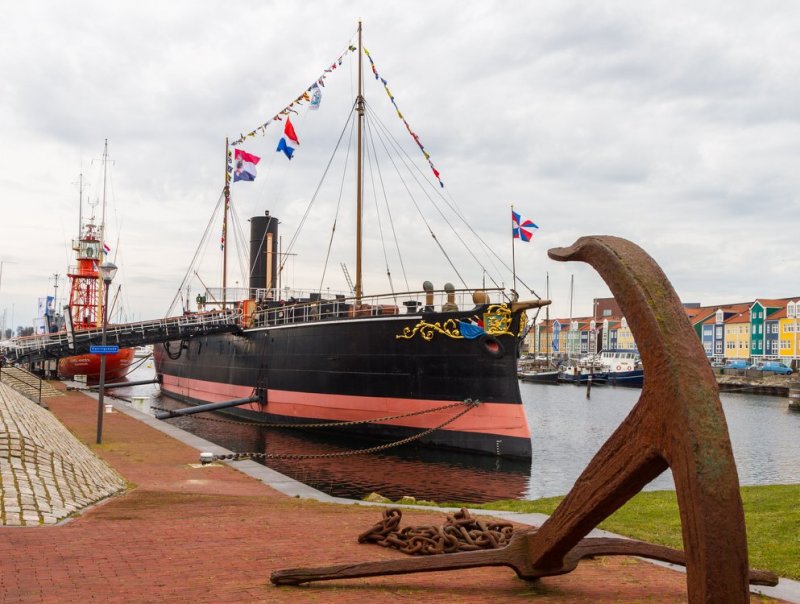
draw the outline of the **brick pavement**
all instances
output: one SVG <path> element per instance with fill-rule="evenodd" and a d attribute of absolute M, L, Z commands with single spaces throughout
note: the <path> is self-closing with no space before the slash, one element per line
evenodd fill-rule
<path fill-rule="evenodd" d="M 36 526 L 40 524 L 54 524 L 85 507 L 125 488 L 125 481 L 82 444 L 50 413 L 7 385 L 0 383 L 0 525 L 13 526 Z"/>
<path fill-rule="evenodd" d="M 282 568 L 395 558 L 403 554 L 355 542 L 358 534 L 378 520 L 380 509 L 358 505 L 342 505 L 288 497 L 228 466 L 191 467 L 197 459 L 197 451 L 126 415 L 117 412 L 104 417 L 104 445 L 94 446 L 96 402 L 79 392 L 47 400 L 55 415 L 133 485 L 132 489 L 86 511 L 81 517 L 59 526 L 0 529 L 0 600 L 5 603 L 30 602 L 174 602 L 178 603 L 301 602 L 405 602 L 412 601 L 459 602 L 682 602 L 686 600 L 685 575 L 632 558 L 609 557 L 584 562 L 571 574 L 529 582 L 519 580 L 509 568 L 493 568 L 320 583 L 299 587 L 274 587 L 268 582 L 271 571 Z M 410 510 L 404 512 L 404 524 L 442 524 L 442 512 Z"/>

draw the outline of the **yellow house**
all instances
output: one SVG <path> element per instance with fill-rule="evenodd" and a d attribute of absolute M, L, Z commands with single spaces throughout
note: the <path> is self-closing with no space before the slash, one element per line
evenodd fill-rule
<path fill-rule="evenodd" d="M 750 356 L 750 320 L 749 311 L 741 311 L 734 314 L 724 321 L 725 325 L 724 334 L 724 357 L 727 359 L 748 359 Z"/>
<path fill-rule="evenodd" d="M 785 310 L 778 319 L 779 330 L 778 334 L 779 344 L 778 354 L 781 360 L 788 363 L 800 357 L 800 301 L 794 300 L 787 303 Z"/>
<path fill-rule="evenodd" d="M 623 317 L 620 322 L 617 332 L 617 348 L 624 349 L 637 349 L 636 344 L 631 331 L 627 323 L 627 320 Z"/>

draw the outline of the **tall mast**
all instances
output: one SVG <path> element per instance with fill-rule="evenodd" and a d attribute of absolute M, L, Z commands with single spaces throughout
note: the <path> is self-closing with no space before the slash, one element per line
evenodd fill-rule
<path fill-rule="evenodd" d="M 227 219 L 230 200 L 230 174 L 228 170 L 229 162 L 229 140 L 226 136 L 225 143 L 225 174 L 224 197 L 224 208 L 222 232 L 223 256 L 222 294 L 223 310 L 226 306 L 226 300 L 227 294 L 226 290 L 227 282 L 227 255 L 228 251 L 227 232 Z"/>
<path fill-rule="evenodd" d="M 546 309 L 545 325 L 546 350 L 546 358 L 549 365 L 550 351 L 552 347 L 552 343 L 549 335 L 550 331 L 549 316 L 549 304 L 545 307 Z M 549 271 L 546 274 L 546 299 L 550 300 L 549 287 Z"/>
<path fill-rule="evenodd" d="M 79 220 L 78 241 L 81 237 L 82 231 L 82 187 L 83 189 L 82 182 L 82 176 L 83 178 L 82 171 L 79 175 Z"/>
<path fill-rule="evenodd" d="M 103 312 L 103 292 L 105 285 L 103 281 L 99 276 L 99 266 L 105 253 L 105 216 L 107 196 L 107 175 L 108 153 L 108 140 L 105 138 L 103 157 L 103 186 L 100 235 L 99 239 L 100 241 L 99 249 L 96 260 L 98 270 L 97 305 L 97 320 L 102 322 Z"/>
<path fill-rule="evenodd" d="M 513 281 L 512 292 L 516 292 L 516 282 L 515 255 L 515 241 L 513 225 L 514 206 L 511 203 L 512 221 L 512 279 Z"/>
<path fill-rule="evenodd" d="M 356 100 L 358 117 L 357 142 L 357 239 L 356 278 L 354 292 L 357 304 L 360 302 L 362 295 L 362 125 L 364 114 L 364 101 L 362 83 L 362 24 L 359 20 L 358 29 L 358 95 Z"/>
<path fill-rule="evenodd" d="M 572 273 L 570 283 L 570 303 L 569 324 L 567 354 L 568 352 L 568 358 L 571 358 L 572 346 L 572 341 L 575 335 L 572 333 L 573 313 L 573 305 L 574 283 L 574 275 Z"/>
<path fill-rule="evenodd" d="M 107 184 L 107 173 L 108 151 L 108 142 L 106 138 L 105 140 L 103 158 L 103 192 L 102 201 L 101 224 L 101 235 L 104 236 L 105 222 L 106 198 Z"/>

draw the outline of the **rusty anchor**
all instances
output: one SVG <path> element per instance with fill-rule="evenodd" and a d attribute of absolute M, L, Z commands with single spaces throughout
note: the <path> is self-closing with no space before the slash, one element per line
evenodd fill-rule
<path fill-rule="evenodd" d="M 313 581 L 462 569 L 487 566 L 510 566 L 521 578 L 531 579 L 568 573 L 575 569 L 581 559 L 592 556 L 629 555 L 646 557 L 686 566 L 688 595 L 691 602 L 749 603 L 748 584 L 775 585 L 779 578 L 770 572 L 749 570 L 744 518 L 735 463 L 716 383 L 701 344 L 691 327 L 679 299 L 664 273 L 651 257 L 629 240 L 608 236 L 581 237 L 571 247 L 550 249 L 549 256 L 556 261 L 585 261 L 600 273 L 618 302 L 638 343 L 646 377 L 640 398 L 627 417 L 596 454 L 561 504 L 540 528 L 516 532 L 506 548 L 417 558 L 348 564 L 316 568 L 278 570 L 270 578 L 276 585 L 294 585 Z M 606 538 L 586 538 L 587 534 L 668 467 L 672 469 L 680 512 L 685 552 L 633 540 Z"/>

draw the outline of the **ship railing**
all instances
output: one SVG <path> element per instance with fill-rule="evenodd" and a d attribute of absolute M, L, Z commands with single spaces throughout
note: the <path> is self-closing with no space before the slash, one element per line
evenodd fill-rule
<path fill-rule="evenodd" d="M 189 313 L 179 316 L 133 323 L 108 325 L 106 331 L 107 339 L 113 342 L 125 336 L 129 339 L 133 336 L 139 336 L 144 339 L 153 334 L 164 333 L 177 334 L 178 339 L 182 333 L 194 334 L 197 327 L 221 326 L 241 326 L 241 309 L 228 309 L 199 313 Z M 7 347 L 7 351 L 19 357 L 33 352 L 47 349 L 73 347 L 66 332 L 60 332 L 16 338 Z M 99 342 L 102 335 L 102 327 L 73 331 L 73 342 Z"/>
<path fill-rule="evenodd" d="M 476 290 L 464 289 L 451 291 L 437 290 L 431 292 L 417 291 L 371 296 L 363 296 L 358 299 L 343 294 L 323 295 L 318 291 L 286 290 L 267 292 L 259 298 L 252 298 L 255 306 L 244 314 L 245 327 L 263 327 L 328 320 L 355 319 L 392 315 L 419 315 L 425 312 L 444 312 L 467 311 L 485 304 L 497 304 L 509 301 L 507 290 L 500 288 L 478 290 L 485 295 L 485 301 L 476 302 L 472 297 Z M 282 297 L 289 292 L 289 297 Z M 276 298 L 280 292 L 281 298 Z"/>
<path fill-rule="evenodd" d="M 97 269 L 94 267 L 89 268 L 83 267 L 79 265 L 73 265 L 68 267 L 68 274 L 72 276 L 87 277 L 98 277 L 99 274 Z"/>

